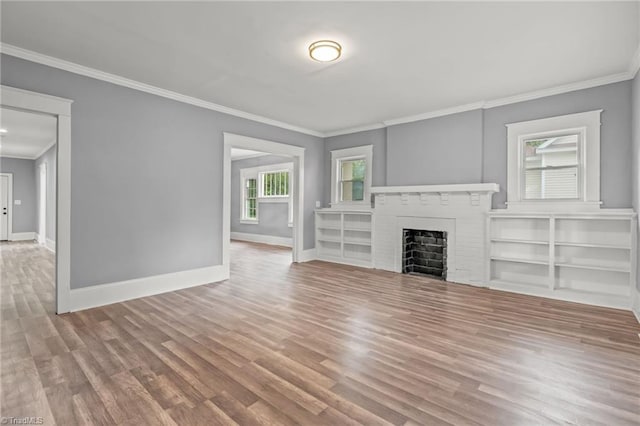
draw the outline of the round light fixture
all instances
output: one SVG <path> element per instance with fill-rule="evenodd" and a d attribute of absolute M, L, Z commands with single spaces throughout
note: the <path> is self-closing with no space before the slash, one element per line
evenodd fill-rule
<path fill-rule="evenodd" d="M 341 55 L 342 48 L 340 44 L 334 41 L 328 40 L 321 40 L 313 43 L 309 46 L 309 54 L 311 58 L 317 61 L 324 62 L 330 62 L 338 59 Z"/>

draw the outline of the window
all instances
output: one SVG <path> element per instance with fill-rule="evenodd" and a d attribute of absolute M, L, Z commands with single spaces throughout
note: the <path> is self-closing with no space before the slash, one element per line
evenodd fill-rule
<path fill-rule="evenodd" d="M 340 202 L 361 201 L 364 199 L 364 185 L 366 165 L 366 161 L 363 159 L 358 159 L 344 160 L 340 161 Z"/>
<path fill-rule="evenodd" d="M 576 134 L 528 139 L 524 139 L 523 156 L 524 162 L 523 166 L 524 198 L 528 200 L 555 199 L 579 199 L 579 190 L 580 168 L 578 151 L 580 135 Z"/>
<path fill-rule="evenodd" d="M 293 182 L 290 177 L 293 176 L 293 163 L 281 163 L 240 169 L 240 205 L 240 223 L 255 225 L 259 223 L 260 210 L 265 203 L 288 203 L 288 212 L 286 220 L 290 228 L 293 224 L 293 202 L 292 198 L 293 186 Z M 273 212 L 275 208 L 267 207 Z"/>
<path fill-rule="evenodd" d="M 280 171 L 266 172 L 260 173 L 261 181 L 261 186 L 260 197 L 266 198 L 271 197 L 289 197 L 289 171 L 285 170 Z"/>
<path fill-rule="evenodd" d="M 254 178 L 244 179 L 245 184 L 244 187 L 244 202 L 243 219 L 248 220 L 257 220 L 257 179 Z"/>
<path fill-rule="evenodd" d="M 350 204 L 365 204 L 370 203 L 370 191 L 372 175 L 372 145 L 363 146 L 331 151 L 332 163 L 331 180 L 332 178 L 331 196 L 331 205 Z"/>
<path fill-rule="evenodd" d="M 509 210 L 534 211 L 588 211 L 600 208 L 600 118 L 601 110 L 593 111 L 524 122 L 508 124 L 508 168 L 507 205 Z"/>

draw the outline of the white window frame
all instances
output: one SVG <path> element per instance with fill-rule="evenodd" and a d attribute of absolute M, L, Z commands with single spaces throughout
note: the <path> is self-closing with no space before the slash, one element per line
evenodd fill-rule
<path fill-rule="evenodd" d="M 240 169 L 240 184 L 241 182 L 240 195 L 241 203 L 240 210 L 241 214 L 240 223 L 245 224 L 259 224 L 260 208 L 260 203 L 288 203 L 288 226 L 293 227 L 293 201 L 292 197 L 294 184 L 293 179 L 294 167 L 293 163 L 280 163 L 274 164 Z M 262 188 L 262 178 L 265 173 L 287 171 L 289 174 L 289 196 L 264 196 Z M 257 198 L 256 219 L 246 217 L 245 201 L 246 179 L 257 179 Z"/>
<path fill-rule="evenodd" d="M 261 199 L 269 200 L 269 202 L 288 202 L 291 192 L 291 187 L 289 187 L 287 195 L 264 195 L 264 175 L 272 173 L 285 172 L 289 173 L 289 183 L 291 186 L 292 166 L 292 162 L 290 168 L 289 168 L 260 171 L 258 174 L 259 177 L 258 182 L 259 185 L 258 190 L 258 198 Z"/>
<path fill-rule="evenodd" d="M 371 193 L 373 158 L 373 145 L 361 146 L 331 151 L 331 206 L 339 206 L 343 207 L 350 206 L 359 207 L 371 205 L 370 197 Z M 340 192 L 340 166 L 342 161 L 356 159 L 364 159 L 366 163 L 365 170 L 363 201 L 341 201 Z"/>
<path fill-rule="evenodd" d="M 240 190 L 241 192 L 241 213 L 240 222 L 246 224 L 255 224 L 259 223 L 259 212 L 258 191 L 258 187 L 259 183 L 256 174 L 252 173 L 249 169 L 242 169 L 240 174 L 241 174 L 240 180 L 241 186 Z M 246 201 L 246 194 L 247 190 L 246 183 L 250 179 L 256 179 L 256 218 L 251 218 L 247 216 Z"/>
<path fill-rule="evenodd" d="M 521 211 L 591 211 L 600 209 L 600 142 L 601 110 L 591 111 L 536 120 L 507 124 L 507 149 L 508 163 L 507 206 L 508 210 Z M 577 133 L 578 137 L 578 199 L 525 199 L 524 164 L 524 141 L 537 138 L 546 138 Z"/>

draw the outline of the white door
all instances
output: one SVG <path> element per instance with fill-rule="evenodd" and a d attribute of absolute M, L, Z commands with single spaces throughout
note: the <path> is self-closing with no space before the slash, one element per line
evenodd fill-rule
<path fill-rule="evenodd" d="M 8 240 L 8 236 L 9 202 L 9 177 L 4 175 L 0 177 L 0 211 L 1 209 L 0 218 L 0 240 Z"/>
<path fill-rule="evenodd" d="M 40 183 L 39 206 L 39 217 L 38 238 L 38 242 L 43 246 L 46 242 L 46 222 L 47 200 L 47 176 L 46 163 L 42 163 L 39 167 L 40 175 Z"/>

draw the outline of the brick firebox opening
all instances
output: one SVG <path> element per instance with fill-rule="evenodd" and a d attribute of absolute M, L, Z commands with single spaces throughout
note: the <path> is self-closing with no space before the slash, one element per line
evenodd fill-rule
<path fill-rule="evenodd" d="M 410 229 L 403 229 L 403 255 L 402 272 L 406 274 L 415 274 L 431 276 L 446 280 L 447 266 L 447 232 Z"/>

